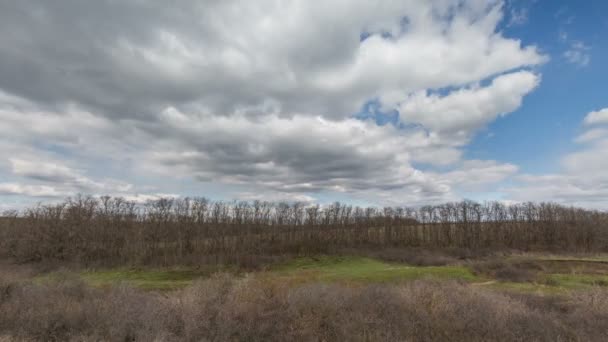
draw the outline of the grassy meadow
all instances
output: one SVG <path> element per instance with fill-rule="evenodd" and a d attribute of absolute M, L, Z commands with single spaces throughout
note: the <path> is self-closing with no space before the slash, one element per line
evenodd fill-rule
<path fill-rule="evenodd" d="M 451 280 L 496 290 L 532 292 L 541 293 L 558 293 L 573 290 L 583 290 L 598 287 L 608 287 L 608 257 L 601 256 L 569 257 L 545 255 L 520 255 L 479 260 L 454 261 L 438 266 L 423 266 L 362 256 L 348 256 L 320 255 L 315 257 L 302 257 L 263 266 L 260 270 L 254 271 L 239 269 L 233 266 L 222 267 L 174 268 L 128 268 L 88 269 L 72 272 L 63 270 L 47 272 L 36 276 L 32 279 L 39 283 L 50 282 L 66 276 L 75 277 L 94 287 L 106 287 L 121 284 L 145 290 L 169 291 L 184 288 L 198 280 L 210 277 L 213 273 L 229 273 L 239 277 L 255 277 L 268 282 L 282 282 L 293 286 L 309 283 L 335 283 L 350 286 L 390 283 L 398 283 L 417 280 Z"/>

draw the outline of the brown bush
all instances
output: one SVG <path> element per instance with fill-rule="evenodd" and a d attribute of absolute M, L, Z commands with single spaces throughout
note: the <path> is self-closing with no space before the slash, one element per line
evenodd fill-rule
<path fill-rule="evenodd" d="M 492 260 L 472 262 L 471 267 L 474 273 L 489 276 L 498 280 L 504 281 L 521 282 L 533 282 L 539 280 L 539 275 L 544 269 L 541 265 L 533 261 L 510 261 L 502 259 L 490 259 Z"/>
<path fill-rule="evenodd" d="M 149 338 L 174 334 L 176 329 L 169 321 L 177 316 L 170 311 L 171 307 L 165 304 L 166 300 L 156 294 L 145 293 L 126 287 L 117 287 L 109 291 L 104 291 L 90 288 L 76 278 L 66 275 L 47 284 L 39 285 L 30 284 L 17 286 L 0 306 L 0 332 L 5 332 L 19 339 L 27 338 L 40 341 L 63 341 L 83 335 L 92 340 L 145 340 Z"/>
<path fill-rule="evenodd" d="M 0 335 L 4 340 L 145 341 L 320 341 L 605 341 L 608 322 L 608 292 L 600 289 L 559 299 L 528 295 L 505 295 L 464 284 L 421 281 L 396 285 L 373 285 L 355 288 L 326 284 L 310 284 L 294 288 L 262 282 L 254 277 L 241 278 L 225 275 L 217 275 L 201 281 L 183 290 L 163 295 L 120 286 L 103 290 L 90 288 L 68 275 L 51 283 L 42 285 L 18 284 L 0 304 Z"/>
<path fill-rule="evenodd" d="M 453 257 L 447 250 L 432 250 L 420 248 L 396 248 L 369 249 L 341 249 L 335 254 L 342 255 L 362 255 L 390 262 L 406 263 L 406 264 L 418 266 L 441 266 L 451 264 L 457 262 L 458 258 Z"/>

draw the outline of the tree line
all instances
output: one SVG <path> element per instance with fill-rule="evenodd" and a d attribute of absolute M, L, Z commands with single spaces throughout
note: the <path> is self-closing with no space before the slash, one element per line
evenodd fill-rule
<path fill-rule="evenodd" d="M 95 264 L 101 263 L 142 264 L 217 263 L 243 262 L 263 256 L 276 255 L 311 255 L 338 248 L 420 247 L 424 248 L 509 249 L 528 251 L 608 252 L 608 213 L 550 203 L 522 203 L 508 205 L 497 201 L 481 203 L 466 201 L 416 207 L 361 207 L 334 203 L 330 205 L 311 205 L 299 202 L 235 201 L 213 201 L 206 198 L 162 198 L 142 205 L 117 197 L 95 197 L 79 195 L 57 204 L 42 204 L 20 211 L 6 212 L 0 220 L 0 255 L 26 262 L 55 260 Z"/>

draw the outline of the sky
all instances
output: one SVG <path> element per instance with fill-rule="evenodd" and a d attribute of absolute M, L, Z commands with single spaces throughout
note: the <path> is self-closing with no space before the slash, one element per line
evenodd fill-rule
<path fill-rule="evenodd" d="M 217 200 L 260 200 L 327 203 L 335 201 L 374 206 L 415 206 L 461 200 L 518 202 L 545 201 L 608 210 L 608 41 L 608 1 L 506 0 L 369 1 L 365 0 L 156 1 L 0 0 L 0 210 L 58 201 L 76 194 L 121 196 L 140 203 L 161 197 L 205 196 Z"/>

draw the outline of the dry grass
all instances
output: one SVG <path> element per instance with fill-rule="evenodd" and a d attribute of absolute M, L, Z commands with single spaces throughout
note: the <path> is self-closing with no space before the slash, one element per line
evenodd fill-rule
<path fill-rule="evenodd" d="M 35 284 L 5 282 L 0 288 L 3 294 L 0 300 L 0 340 L 79 341 L 282 341 L 286 340 L 313 341 L 599 341 L 608 339 L 608 291 L 599 289 L 558 297 L 502 294 L 455 282 L 418 281 L 397 285 L 372 285 L 354 288 L 331 284 L 314 283 L 291 288 L 280 282 L 264 282 L 256 277 L 236 278 L 230 275 L 219 274 L 179 291 L 165 294 L 146 292 L 123 286 L 99 289 L 89 287 L 68 275 L 51 283 Z"/>
<path fill-rule="evenodd" d="M 332 254 L 341 255 L 354 255 L 365 256 L 389 262 L 403 263 L 415 266 L 441 266 L 453 264 L 457 262 L 459 258 L 448 250 L 432 250 L 421 248 L 392 248 L 387 248 L 375 249 L 355 248 L 345 248 L 337 250 Z"/>
<path fill-rule="evenodd" d="M 490 259 L 490 260 L 474 262 L 470 265 L 475 274 L 488 276 L 501 281 L 516 282 L 533 282 L 537 281 L 540 274 L 544 271 L 544 267 L 539 262 L 532 260 L 509 261 L 502 259 Z"/>

